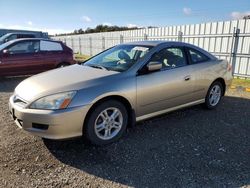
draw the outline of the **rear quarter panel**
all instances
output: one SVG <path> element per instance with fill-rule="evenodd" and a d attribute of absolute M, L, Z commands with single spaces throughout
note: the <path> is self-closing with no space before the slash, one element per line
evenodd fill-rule
<path fill-rule="evenodd" d="M 76 62 L 74 59 L 74 57 L 73 50 L 64 44 L 62 42 L 61 44 L 63 48 L 63 52 L 62 55 L 61 62 L 66 62 L 71 64 L 75 64 Z"/>
<path fill-rule="evenodd" d="M 196 80 L 194 88 L 195 93 L 194 98 L 195 96 L 195 100 L 203 99 L 206 95 L 208 90 L 211 85 L 216 79 L 220 78 L 224 79 L 226 86 L 230 85 L 232 81 L 232 74 L 231 70 L 228 70 L 228 62 L 225 60 L 214 60 L 206 62 L 192 65 L 191 65 L 193 69 L 194 74 L 194 79 Z"/>

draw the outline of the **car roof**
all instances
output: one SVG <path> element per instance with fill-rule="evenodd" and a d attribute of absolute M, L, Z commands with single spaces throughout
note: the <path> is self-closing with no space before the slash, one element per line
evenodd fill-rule
<path fill-rule="evenodd" d="M 195 46 L 188 43 L 176 41 L 172 41 L 160 40 L 156 40 L 154 41 L 140 41 L 125 43 L 124 44 L 142 45 L 151 46 L 157 46 L 163 44 L 175 45 L 184 46 L 193 46 L 191 47 Z"/>
<path fill-rule="evenodd" d="M 124 43 L 124 45 L 139 45 L 152 46 L 154 47 L 162 45 L 168 45 L 172 46 L 170 45 L 180 46 L 189 47 L 199 51 L 210 57 L 212 59 L 218 59 L 215 56 L 203 49 L 199 47 L 188 43 L 176 41 L 171 41 L 158 40 L 154 41 L 139 41 L 127 43 Z"/>
<path fill-rule="evenodd" d="M 21 41 L 25 41 L 29 40 L 30 42 L 30 40 L 37 41 L 41 41 L 41 40 L 45 41 L 60 42 L 62 41 L 48 39 L 42 38 L 19 38 L 21 39 L 16 39 L 12 40 L 10 40 L 14 42 L 12 43 Z"/>
<path fill-rule="evenodd" d="M 7 33 L 6 35 L 18 34 L 22 34 L 33 35 L 37 35 L 35 33 L 27 32 L 10 32 L 12 33 Z"/>
<path fill-rule="evenodd" d="M 156 46 L 160 44 L 162 44 L 170 41 L 159 41 L 155 40 L 157 41 L 138 41 L 126 43 L 123 44 L 126 44 L 131 45 L 129 44 L 134 45 L 139 45 L 152 46 Z"/>

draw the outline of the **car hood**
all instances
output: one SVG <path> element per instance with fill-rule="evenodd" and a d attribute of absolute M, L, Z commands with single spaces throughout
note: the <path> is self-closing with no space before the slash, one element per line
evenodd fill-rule
<path fill-rule="evenodd" d="M 56 69 L 39 74 L 31 77 L 23 81 L 16 87 L 15 92 L 16 95 L 28 102 L 30 102 L 41 97 L 57 93 L 68 91 L 78 90 L 92 86 L 92 85 L 100 83 L 103 77 L 108 77 L 115 74 L 119 74 L 119 72 L 103 70 L 86 66 L 78 65 L 73 65 L 67 67 Z"/>

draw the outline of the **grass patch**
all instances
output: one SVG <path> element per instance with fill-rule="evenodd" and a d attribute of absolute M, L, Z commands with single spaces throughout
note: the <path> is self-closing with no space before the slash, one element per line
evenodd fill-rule
<path fill-rule="evenodd" d="M 246 88 L 250 88 L 250 79 L 246 79 L 234 78 L 232 84 L 232 86 L 241 86 Z"/>
<path fill-rule="evenodd" d="M 77 53 L 78 54 L 74 54 L 74 58 L 77 62 L 81 62 L 85 61 L 90 58 L 90 56 Z"/>

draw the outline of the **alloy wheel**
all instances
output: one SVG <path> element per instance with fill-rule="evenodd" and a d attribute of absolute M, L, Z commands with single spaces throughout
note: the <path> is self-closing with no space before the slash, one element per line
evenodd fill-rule
<path fill-rule="evenodd" d="M 121 112 L 118 108 L 112 107 L 111 107 L 102 111 L 96 118 L 94 127 L 97 137 L 103 140 L 109 140 L 113 138 L 118 134 L 122 127 L 123 123 L 123 116 Z"/>
<path fill-rule="evenodd" d="M 219 103 L 221 96 L 222 93 L 221 88 L 219 85 L 214 85 L 210 91 L 209 96 L 209 102 L 211 106 L 215 106 Z"/>

